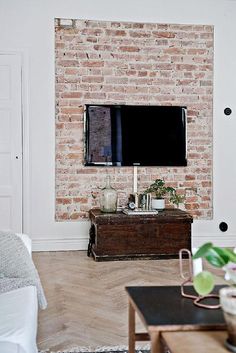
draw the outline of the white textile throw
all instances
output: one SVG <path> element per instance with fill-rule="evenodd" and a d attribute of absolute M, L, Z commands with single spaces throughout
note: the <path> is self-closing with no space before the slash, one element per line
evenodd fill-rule
<path fill-rule="evenodd" d="M 9 233 L 0 232 L 0 293 L 7 292 L 19 288 L 34 285 L 37 289 L 38 301 L 40 309 L 44 309 L 47 307 L 47 303 L 41 283 L 38 273 L 28 251 L 26 247 L 22 241 L 17 235 Z"/>

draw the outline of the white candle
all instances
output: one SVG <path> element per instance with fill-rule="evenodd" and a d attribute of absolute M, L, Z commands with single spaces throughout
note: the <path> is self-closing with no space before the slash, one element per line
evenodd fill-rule
<path fill-rule="evenodd" d="M 133 175 L 133 192 L 134 194 L 137 193 L 137 166 L 134 166 Z"/>
<path fill-rule="evenodd" d="M 139 196 L 137 192 L 135 194 L 135 207 L 138 208 L 138 200 Z"/>
<path fill-rule="evenodd" d="M 192 262 L 193 268 L 193 276 L 195 276 L 199 273 L 202 272 L 202 259 L 200 258 L 196 259 L 195 258 Z M 193 248 L 192 251 L 193 255 L 197 252 L 198 248 Z"/>

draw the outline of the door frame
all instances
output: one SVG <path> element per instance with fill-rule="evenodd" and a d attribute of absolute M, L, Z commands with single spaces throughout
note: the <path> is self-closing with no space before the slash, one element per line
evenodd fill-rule
<path fill-rule="evenodd" d="M 21 65 L 21 111 L 22 133 L 22 233 L 30 234 L 30 165 L 29 160 L 30 162 L 29 133 L 29 106 L 28 102 L 29 92 L 29 55 L 26 49 L 19 50 L 9 49 L 3 50 L 2 48 L 0 51 L 0 55 L 12 55 L 16 56 L 20 59 Z"/>

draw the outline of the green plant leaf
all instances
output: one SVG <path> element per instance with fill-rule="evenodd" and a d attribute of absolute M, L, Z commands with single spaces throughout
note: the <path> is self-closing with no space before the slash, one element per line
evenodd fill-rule
<path fill-rule="evenodd" d="M 222 264 L 224 261 L 224 265 L 225 265 L 230 261 L 230 257 L 226 250 L 227 249 L 216 247 L 215 246 L 210 250 L 211 252 L 211 250 L 216 252 L 219 256 L 221 258 Z M 236 256 L 235 257 L 236 259 Z"/>
<path fill-rule="evenodd" d="M 213 276 L 210 272 L 206 271 L 203 271 L 194 277 L 193 282 L 193 286 L 195 290 L 198 294 L 202 296 L 206 295 L 210 293 L 214 287 L 214 280 Z"/>
<path fill-rule="evenodd" d="M 154 183 L 155 184 L 156 184 L 160 187 L 164 186 L 165 183 L 164 180 L 160 179 L 156 179 Z"/>
<path fill-rule="evenodd" d="M 236 253 L 233 252 L 233 250 L 225 248 L 223 250 L 225 254 L 229 257 L 229 261 L 234 262 L 232 263 L 236 263 Z"/>
<path fill-rule="evenodd" d="M 208 252 L 213 246 L 213 244 L 209 242 L 210 243 L 207 243 L 203 244 L 193 256 L 192 258 L 195 259 L 202 257 L 206 257 L 205 256 Z"/>
<path fill-rule="evenodd" d="M 223 253 L 223 249 L 217 248 L 218 247 L 214 247 L 210 248 L 205 256 L 204 256 L 205 258 L 212 266 L 217 267 L 222 267 L 228 263 L 229 261 L 229 257 L 224 254 Z"/>
<path fill-rule="evenodd" d="M 182 202 L 184 201 L 185 197 L 177 194 L 176 189 L 172 187 L 168 186 L 165 186 L 165 181 L 161 179 L 156 179 L 144 192 L 145 194 L 150 193 L 156 196 L 154 197 L 158 199 L 163 199 L 168 193 L 169 195 L 169 201 L 172 203 L 177 205 L 177 206 Z"/>
<path fill-rule="evenodd" d="M 174 188 L 172 187 L 166 187 L 167 192 L 174 194 L 176 192 Z"/>

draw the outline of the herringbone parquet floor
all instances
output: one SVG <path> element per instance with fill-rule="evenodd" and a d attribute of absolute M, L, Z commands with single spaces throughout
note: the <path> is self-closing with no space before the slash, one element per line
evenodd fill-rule
<path fill-rule="evenodd" d="M 39 316 L 38 345 L 40 349 L 46 349 L 59 350 L 68 349 L 74 346 L 84 346 L 89 347 L 102 346 L 127 345 L 127 334 L 128 330 L 127 319 L 127 297 L 124 287 L 130 285 L 179 285 L 181 281 L 179 274 L 178 260 L 165 260 L 101 262 L 98 263 L 87 257 L 85 251 L 68 251 L 66 252 L 48 252 L 34 253 L 33 258 L 40 275 L 48 302 L 48 308 L 44 311 L 40 311 Z M 137 326 L 143 331 L 142 322 L 137 322 Z"/>

